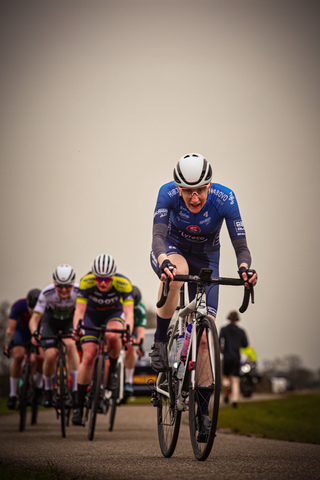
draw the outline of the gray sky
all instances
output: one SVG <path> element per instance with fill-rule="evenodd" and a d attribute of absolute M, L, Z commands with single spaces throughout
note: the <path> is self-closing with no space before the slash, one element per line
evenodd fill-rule
<path fill-rule="evenodd" d="M 304 365 L 313 369 L 320 367 L 319 340 L 319 191 L 319 88 L 320 84 L 318 2 L 307 0 L 245 0 L 241 1 L 169 0 L 95 0 L 16 1 L 4 0 L 0 8 L 1 45 L 1 220 L 2 231 L 0 300 L 13 302 L 34 287 L 42 288 L 51 282 L 53 269 L 60 263 L 69 263 L 75 268 L 78 280 L 89 270 L 94 256 L 110 252 L 116 259 L 119 270 L 141 288 L 145 305 L 155 307 L 158 281 L 149 264 L 153 212 L 159 186 L 172 179 L 173 166 L 182 155 L 191 151 L 202 153 L 212 163 L 215 181 L 235 190 L 246 229 L 254 267 L 259 273 L 256 302 L 240 320 L 261 361 L 293 354 L 301 356 Z M 221 291 L 217 325 L 222 326 L 229 310 L 241 306 L 241 289 L 224 287 Z M 235 256 L 224 225 L 221 237 L 221 276 L 236 276 Z"/>

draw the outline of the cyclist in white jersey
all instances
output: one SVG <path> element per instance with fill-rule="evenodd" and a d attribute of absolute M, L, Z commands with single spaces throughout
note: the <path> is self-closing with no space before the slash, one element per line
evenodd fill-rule
<path fill-rule="evenodd" d="M 54 282 L 44 288 L 40 294 L 29 323 L 29 328 L 33 336 L 32 343 L 37 344 L 39 338 L 44 351 L 44 360 L 43 369 L 45 389 L 44 394 L 44 407 L 52 407 L 53 385 L 53 381 L 55 373 L 57 356 L 57 347 L 55 339 L 41 340 L 41 336 L 46 337 L 54 335 L 61 331 L 65 334 L 72 334 L 73 328 L 73 317 L 79 285 L 74 282 L 75 278 L 75 273 L 71 266 L 67 264 L 60 264 L 53 273 L 53 278 Z M 72 381 L 72 391 L 73 405 L 76 406 L 77 378 L 77 374 L 79 366 L 79 355 L 76 346 L 76 342 L 71 338 L 65 338 L 64 342 L 67 348 L 67 354 L 68 364 Z M 41 328 L 40 332 L 37 331 L 41 319 Z"/>

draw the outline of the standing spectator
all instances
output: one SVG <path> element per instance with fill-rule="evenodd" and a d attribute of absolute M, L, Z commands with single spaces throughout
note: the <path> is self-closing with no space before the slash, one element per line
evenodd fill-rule
<path fill-rule="evenodd" d="M 225 403 L 229 402 L 230 389 L 231 391 L 231 400 L 233 408 L 237 408 L 240 394 L 240 348 L 244 348 L 248 346 L 248 342 L 246 334 L 244 330 L 238 327 L 237 323 L 240 319 L 238 313 L 235 311 L 231 311 L 227 318 L 230 322 L 229 325 L 222 327 L 220 333 L 219 338 L 221 349 L 223 356 L 223 384 L 225 391 L 224 399 Z"/>

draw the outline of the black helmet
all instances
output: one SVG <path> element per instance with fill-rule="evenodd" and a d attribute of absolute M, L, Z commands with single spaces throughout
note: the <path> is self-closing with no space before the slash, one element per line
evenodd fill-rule
<path fill-rule="evenodd" d="M 34 309 L 41 291 L 40 289 L 33 289 L 29 291 L 26 298 L 27 302 L 28 308 L 33 309 Z"/>
<path fill-rule="evenodd" d="M 133 285 L 132 292 L 134 300 L 134 305 L 137 306 L 141 300 L 142 296 L 141 297 L 141 293 L 138 287 L 134 286 Z"/>

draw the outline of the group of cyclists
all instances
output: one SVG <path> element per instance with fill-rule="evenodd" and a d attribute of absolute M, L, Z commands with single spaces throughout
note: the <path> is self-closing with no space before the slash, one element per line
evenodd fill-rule
<path fill-rule="evenodd" d="M 97 352 L 98 338 L 85 327 L 107 325 L 111 329 L 128 324 L 133 340 L 144 341 L 146 322 L 146 310 L 141 300 L 141 293 L 138 287 L 132 285 L 129 279 L 118 272 L 115 259 L 110 254 L 100 254 L 94 260 L 90 272 L 81 279 L 79 284 L 75 282 L 75 272 L 69 264 L 60 264 L 53 273 L 53 281 L 42 290 L 38 289 L 31 289 L 25 299 L 21 299 L 14 303 L 11 309 L 6 333 L 4 353 L 8 355 L 12 349 L 13 359 L 10 376 L 10 392 L 7 405 L 9 409 L 15 409 L 17 404 L 18 386 L 26 346 L 30 343 L 40 346 L 38 353 L 32 352 L 32 363 L 37 374 L 36 385 L 36 395 L 45 407 L 53 407 L 53 393 L 57 356 L 57 345 L 54 337 L 59 332 L 65 335 L 69 334 L 71 338 L 63 338 L 66 346 L 68 368 L 71 382 L 73 414 L 72 421 L 73 425 L 82 425 L 85 396 L 90 379 L 93 361 Z M 107 352 L 110 365 L 107 386 L 109 390 L 114 390 L 117 386 L 116 364 L 122 347 L 120 334 L 107 332 Z M 133 394 L 133 376 L 135 367 L 136 353 L 131 341 L 126 347 L 125 368 L 125 393 Z M 82 328 L 80 332 L 80 346 L 77 341 L 78 321 L 82 319 Z M 142 355 L 142 347 L 138 346 L 137 355 Z"/>
<path fill-rule="evenodd" d="M 219 276 L 220 231 L 224 220 L 235 252 L 239 277 L 244 280 L 246 288 L 257 285 L 257 273 L 250 269 L 251 255 L 247 245 L 246 235 L 235 194 L 230 188 L 212 182 L 212 167 L 202 154 L 189 153 L 180 158 L 173 172 L 173 180 L 160 188 L 154 212 L 152 243 L 150 259 L 152 267 L 163 285 L 168 276 L 172 280 L 176 274 L 198 274 L 203 267 L 212 269 L 215 277 Z M 81 425 L 82 421 L 84 400 L 96 351 L 97 338 L 84 327 L 106 323 L 111 326 L 129 324 L 131 332 L 134 327 L 134 299 L 132 286 L 128 278 L 118 273 L 115 262 L 111 255 L 104 254 L 98 256 L 94 261 L 90 272 L 82 278 L 79 285 L 74 282 L 75 275 L 70 265 L 59 265 L 54 274 L 54 282 L 42 291 L 34 308 L 25 306 L 26 313 L 33 311 L 29 324 L 33 343 L 36 343 L 40 319 L 41 321 L 40 334 L 53 332 L 56 325 L 74 333 L 79 319 L 83 319 L 84 328 L 81 339 L 82 358 L 79 366 L 75 341 L 68 342 L 68 354 L 70 370 L 75 396 L 76 408 L 72 420 L 74 424 Z M 181 282 L 172 282 L 166 303 L 157 310 L 157 325 L 150 358 L 151 367 L 157 372 L 165 371 L 168 367 L 168 362 L 166 345 L 167 330 L 178 303 Z M 45 396 L 45 405 L 49 406 L 52 398 L 52 379 L 55 356 L 52 343 L 43 343 L 44 355 L 43 369 Z M 108 387 L 113 388 L 116 362 L 121 348 L 120 340 L 118 334 L 108 334 L 108 351 L 110 362 Z M 218 286 L 206 288 L 207 306 L 207 314 L 215 321 L 218 305 Z M 211 428 L 205 401 L 202 406 L 204 419 L 203 428 Z M 195 284 L 189 284 L 189 300 L 195 297 Z M 160 298 L 162 286 L 157 297 Z M 134 363 L 130 362 L 130 371 Z"/>

